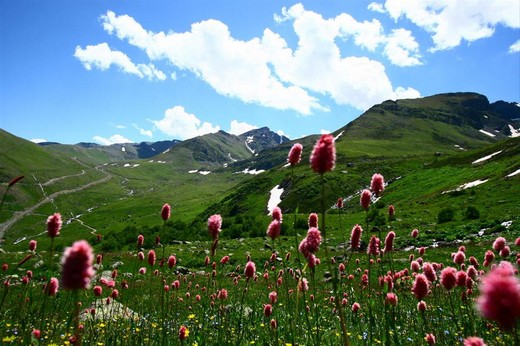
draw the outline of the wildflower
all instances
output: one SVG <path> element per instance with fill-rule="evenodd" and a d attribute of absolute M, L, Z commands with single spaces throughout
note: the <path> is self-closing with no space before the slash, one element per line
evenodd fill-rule
<path fill-rule="evenodd" d="M 146 272 L 146 267 L 142 267 L 139 269 L 139 273 L 142 275 L 144 275 Z"/>
<path fill-rule="evenodd" d="M 227 256 L 222 257 L 222 259 L 220 261 L 221 264 L 223 265 L 227 263 L 230 259 L 230 257 L 226 255 Z"/>
<path fill-rule="evenodd" d="M 275 319 L 271 319 L 270 324 L 270 325 L 272 329 L 276 329 L 277 327 L 277 321 Z"/>
<path fill-rule="evenodd" d="M 397 295 L 393 293 L 387 293 L 386 298 L 387 305 L 388 304 L 394 306 L 396 306 L 398 301 Z"/>
<path fill-rule="evenodd" d="M 140 261 L 144 260 L 144 254 L 141 250 L 138 254 L 138 257 Z"/>
<path fill-rule="evenodd" d="M 214 239 L 216 239 L 221 231 L 222 223 L 222 217 L 218 214 L 216 214 L 209 217 L 207 223 L 210 236 Z"/>
<path fill-rule="evenodd" d="M 417 307 L 418 310 L 422 312 L 423 312 L 427 309 L 427 305 L 426 302 L 425 302 L 421 300 L 418 304 Z"/>
<path fill-rule="evenodd" d="M 486 275 L 481 281 L 480 290 L 481 294 L 477 302 L 480 312 L 484 318 L 496 321 L 501 329 L 510 330 L 513 328 L 520 317 L 520 280 L 514 276 L 514 272 L 512 266 L 507 262 L 501 262 L 501 264 Z"/>
<path fill-rule="evenodd" d="M 509 246 L 505 246 L 500 250 L 499 254 L 500 256 L 506 258 L 510 256 L 510 248 Z"/>
<path fill-rule="evenodd" d="M 477 275 L 477 271 L 475 267 L 471 265 L 470 265 L 467 270 L 467 276 L 474 280 L 476 279 Z"/>
<path fill-rule="evenodd" d="M 370 190 L 369 190 L 366 189 L 361 192 L 360 200 L 360 204 L 364 209 L 368 210 L 370 205 L 372 194 Z"/>
<path fill-rule="evenodd" d="M 373 175 L 371 181 L 371 189 L 373 193 L 377 196 L 380 196 L 384 190 L 384 177 L 380 174 L 377 173 Z"/>
<path fill-rule="evenodd" d="M 155 239 L 155 244 L 156 246 L 160 246 L 161 245 L 160 242 L 160 237 L 158 234 Z"/>
<path fill-rule="evenodd" d="M 300 143 L 295 143 L 291 148 L 288 154 L 288 156 L 287 160 L 290 165 L 293 166 L 297 164 L 301 161 L 301 158 L 303 147 Z"/>
<path fill-rule="evenodd" d="M 269 225 L 267 231 L 267 236 L 274 240 L 280 236 L 281 226 L 280 220 L 274 219 L 273 220 Z"/>
<path fill-rule="evenodd" d="M 95 285 L 93 289 L 95 296 L 101 296 L 102 294 L 102 287 L 98 285 Z"/>
<path fill-rule="evenodd" d="M 339 209 L 342 209 L 344 205 L 343 199 L 340 197 L 339 197 L 336 203 L 336 207 Z"/>
<path fill-rule="evenodd" d="M 433 267 L 433 265 L 427 262 L 426 261 L 423 265 L 423 272 L 429 282 L 433 283 L 437 278 L 436 273 Z"/>
<path fill-rule="evenodd" d="M 46 291 L 49 296 L 55 296 L 57 293 L 59 287 L 59 283 L 57 278 L 52 277 L 49 281 L 49 282 L 46 288 Z"/>
<path fill-rule="evenodd" d="M 316 228 L 310 228 L 307 233 L 307 237 L 306 235 L 308 249 L 311 253 L 315 253 L 319 250 L 319 246 L 321 242 L 321 232 Z"/>
<path fill-rule="evenodd" d="M 436 343 L 436 340 L 435 335 L 430 333 L 431 334 L 427 334 L 425 337 L 426 342 L 430 345 L 432 345 Z"/>
<path fill-rule="evenodd" d="M 119 297 L 119 291 L 117 289 L 114 289 L 113 291 L 112 289 L 111 296 L 114 300 L 115 299 Z"/>
<path fill-rule="evenodd" d="M 275 304 L 277 301 L 277 292 L 275 291 L 273 291 L 269 293 L 269 301 L 272 303 L 270 304 Z"/>
<path fill-rule="evenodd" d="M 493 243 L 493 249 L 498 252 L 503 249 L 506 244 L 506 239 L 502 237 L 497 237 Z"/>
<path fill-rule="evenodd" d="M 518 246 L 520 246 L 520 237 L 518 237 L 515 241 L 515 245 Z"/>
<path fill-rule="evenodd" d="M 379 240 L 376 236 L 372 235 L 370 239 L 369 244 L 367 251 L 367 254 L 375 256 L 379 255 Z"/>
<path fill-rule="evenodd" d="M 274 208 L 271 213 L 272 219 L 281 222 L 283 221 L 283 217 L 281 209 L 278 206 Z"/>
<path fill-rule="evenodd" d="M 219 290 L 217 294 L 217 298 L 221 300 L 224 300 L 228 298 L 228 291 L 226 289 L 222 289 L 220 290 Z"/>
<path fill-rule="evenodd" d="M 466 272 L 461 270 L 456 273 L 456 286 L 460 287 L 464 287 L 466 286 L 467 274 Z"/>
<path fill-rule="evenodd" d="M 418 251 L 420 256 L 423 256 L 425 253 L 425 249 L 424 247 L 420 247 Z"/>
<path fill-rule="evenodd" d="M 318 215 L 315 213 L 311 213 L 308 218 L 308 224 L 309 228 L 318 228 Z"/>
<path fill-rule="evenodd" d="M 149 265 L 153 267 L 155 265 L 156 259 L 156 254 L 154 250 L 150 250 L 148 253 L 148 257 L 147 255 Z"/>
<path fill-rule="evenodd" d="M 479 337 L 473 336 L 474 337 L 469 337 L 464 340 L 463 345 L 466 346 L 486 346 L 486 345 L 483 339 Z"/>
<path fill-rule="evenodd" d="M 142 246 L 144 243 L 144 236 L 142 235 L 138 235 L 137 240 L 137 245 L 138 247 L 142 247 Z"/>
<path fill-rule="evenodd" d="M 8 270 L 9 266 L 7 263 L 3 263 L 2 266 L 2 271 L 6 272 Z"/>
<path fill-rule="evenodd" d="M 414 229 L 413 231 L 412 229 L 411 236 L 413 238 L 417 238 L 419 234 L 419 230 L 418 229 Z"/>
<path fill-rule="evenodd" d="M 465 253 L 461 251 L 459 251 L 454 255 L 453 260 L 455 264 L 460 265 L 464 263 L 466 258 Z"/>
<path fill-rule="evenodd" d="M 171 284 L 172 288 L 176 289 L 177 291 L 180 287 L 180 282 L 179 280 L 175 280 L 172 284 L 172 286 Z"/>
<path fill-rule="evenodd" d="M 64 289 L 85 289 L 89 288 L 91 279 L 95 273 L 92 266 L 93 262 L 93 255 L 92 248 L 86 240 L 75 241 L 71 247 L 66 248 L 63 254 L 61 262 L 62 266 L 61 277 L 61 281 Z"/>
<path fill-rule="evenodd" d="M 446 290 L 450 290 L 455 286 L 456 282 L 456 269 L 452 267 L 447 267 L 441 271 L 441 277 L 440 279 L 441 283 Z"/>
<path fill-rule="evenodd" d="M 37 247 L 37 241 L 35 240 L 31 240 L 29 243 L 29 251 L 35 251 Z"/>
<path fill-rule="evenodd" d="M 315 145 L 313 149 L 310 157 L 310 161 L 311 167 L 315 173 L 323 174 L 334 169 L 335 165 L 336 154 L 335 152 L 334 137 L 330 134 L 323 134 L 320 138 Z"/>
<path fill-rule="evenodd" d="M 345 271 L 345 267 L 344 263 L 340 263 L 338 266 L 338 270 L 342 273 Z"/>
<path fill-rule="evenodd" d="M 17 183 L 25 177 L 24 175 L 20 175 L 22 176 L 18 176 L 13 179 L 8 183 L 8 187 L 11 187 Z"/>
<path fill-rule="evenodd" d="M 248 261 L 247 265 L 246 263 L 244 274 L 247 279 L 249 279 L 253 277 L 255 275 L 256 269 L 255 263 L 251 261 Z"/>
<path fill-rule="evenodd" d="M 490 250 L 487 250 L 485 254 L 484 260 L 489 264 L 489 263 L 493 262 L 493 261 L 495 257 L 494 253 Z"/>
<path fill-rule="evenodd" d="M 425 275 L 423 274 L 418 274 L 415 279 L 415 281 L 412 287 L 412 291 L 415 296 L 418 300 L 422 300 L 428 294 L 429 288 L 429 282 Z"/>
<path fill-rule="evenodd" d="M 391 218 L 393 218 L 395 213 L 395 207 L 393 205 L 389 205 L 388 210 L 388 216 Z"/>
<path fill-rule="evenodd" d="M 31 333 L 34 338 L 39 339 L 40 339 L 41 335 L 41 331 L 38 329 L 33 329 Z"/>
<path fill-rule="evenodd" d="M 171 208 L 169 204 L 167 203 L 165 204 L 164 204 L 161 210 L 161 216 L 164 221 L 167 221 L 170 217 L 171 212 Z"/>
<path fill-rule="evenodd" d="M 354 304 L 353 302 L 352 308 L 351 306 L 352 312 L 356 313 L 358 312 L 360 308 L 360 304 L 356 302 Z"/>
<path fill-rule="evenodd" d="M 168 266 L 170 269 L 173 268 L 176 264 L 176 257 L 174 255 L 170 255 L 172 256 L 169 256 L 168 260 L 167 264 L 168 262 Z"/>
<path fill-rule="evenodd" d="M 100 254 L 99 253 L 96 257 L 96 264 L 99 265 L 102 263 L 103 256 Z"/>
<path fill-rule="evenodd" d="M 298 289 L 303 292 L 308 290 L 308 282 L 306 278 L 302 278 L 299 283 Z"/>
<path fill-rule="evenodd" d="M 310 268 L 315 268 L 316 265 L 319 264 L 319 260 L 315 255 L 311 253 L 307 258 L 308 262 L 309 269 Z"/>
<path fill-rule="evenodd" d="M 62 222 L 61 215 L 62 214 L 56 213 L 47 218 L 47 232 L 49 236 L 49 237 L 54 238 L 59 235 L 62 226 Z"/>
<path fill-rule="evenodd" d="M 390 231 L 385 238 L 385 245 L 384 252 L 387 253 L 393 250 L 393 242 L 395 237 L 395 233 L 394 231 Z"/>
<path fill-rule="evenodd" d="M 353 249 L 358 249 L 360 245 L 361 233 L 362 235 L 363 230 L 359 224 L 356 224 L 353 228 L 351 232 L 351 239 L 350 241 L 352 250 Z"/>
<path fill-rule="evenodd" d="M 189 336 L 189 332 L 188 328 L 183 325 L 184 326 L 181 326 L 178 333 L 179 339 L 179 340 L 183 341 L 184 340 Z"/>
<path fill-rule="evenodd" d="M 272 313 L 272 308 L 271 304 L 265 304 L 264 307 L 264 315 L 265 317 L 269 317 Z"/>

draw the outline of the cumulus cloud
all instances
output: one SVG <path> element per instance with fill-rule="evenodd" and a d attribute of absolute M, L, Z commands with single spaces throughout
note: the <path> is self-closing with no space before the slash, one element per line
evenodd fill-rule
<path fill-rule="evenodd" d="M 470 42 L 480 39 L 490 37 L 494 34 L 495 28 L 499 25 L 512 28 L 520 28 L 520 12 L 518 8 L 518 0 L 502 0 L 498 1 L 480 0 L 452 1 L 438 0 L 385 0 L 384 9 L 396 21 L 402 17 L 406 18 L 431 34 L 434 45 L 430 50 L 434 51 L 451 49 L 458 46 L 464 40 Z"/>
<path fill-rule="evenodd" d="M 236 120 L 232 120 L 230 123 L 230 128 L 228 132 L 229 133 L 235 135 L 239 135 L 254 129 L 258 129 L 258 126 L 252 125 L 245 122 L 241 122 Z"/>
<path fill-rule="evenodd" d="M 127 55 L 120 51 L 112 50 L 107 43 L 103 43 L 96 45 L 87 45 L 85 49 L 77 46 L 75 50 L 74 56 L 79 59 L 85 68 L 90 71 L 94 68 L 102 70 L 108 70 L 113 64 L 125 72 L 131 74 L 138 76 L 140 78 L 147 78 L 150 80 L 165 80 L 166 76 L 163 72 L 159 70 L 152 64 L 139 64 L 135 65 Z"/>
<path fill-rule="evenodd" d="M 419 45 L 409 30 L 401 29 L 394 29 L 390 35 L 386 39 L 386 44 L 384 50 L 385 55 L 388 57 L 392 64 L 399 66 L 408 66 L 423 65 L 420 60 L 421 56 L 419 52 Z"/>
<path fill-rule="evenodd" d="M 322 129 L 320 130 L 320 134 L 323 134 L 321 135 L 326 134 L 330 134 L 331 132 L 330 130 Z"/>
<path fill-rule="evenodd" d="M 29 140 L 34 143 L 36 143 L 39 144 L 37 143 L 49 142 L 45 139 L 41 138 L 36 138 Z"/>
<path fill-rule="evenodd" d="M 375 12 L 381 13 L 385 13 L 384 6 L 382 4 L 374 2 L 373 2 L 369 4 L 367 8 Z"/>
<path fill-rule="evenodd" d="M 103 145 L 121 144 L 126 143 L 132 143 L 134 142 L 118 134 L 116 134 L 108 138 L 106 138 L 99 136 L 95 136 L 94 135 L 93 140 Z"/>
<path fill-rule="evenodd" d="M 141 128 L 135 124 L 132 124 L 134 128 L 138 130 L 140 134 L 151 138 L 153 137 L 153 134 L 151 130 L 146 130 L 142 128 Z"/>
<path fill-rule="evenodd" d="M 290 135 L 289 135 L 283 132 L 285 131 L 281 130 L 277 130 L 276 132 L 279 136 L 283 137 L 284 136 L 288 138 L 290 138 Z"/>
<path fill-rule="evenodd" d="M 520 52 L 520 40 L 517 41 L 509 47 L 509 53 L 516 53 Z"/>
<path fill-rule="evenodd" d="M 200 136 L 205 134 L 218 132 L 221 128 L 218 126 L 213 126 L 211 123 L 203 122 L 193 114 L 189 113 L 181 106 L 175 106 L 166 110 L 163 118 L 159 120 L 151 120 L 157 129 L 166 134 L 174 138 L 178 138 L 182 140 Z"/>
<path fill-rule="evenodd" d="M 118 125 L 120 124 L 114 126 L 118 129 L 126 129 L 126 126 L 124 125 Z"/>

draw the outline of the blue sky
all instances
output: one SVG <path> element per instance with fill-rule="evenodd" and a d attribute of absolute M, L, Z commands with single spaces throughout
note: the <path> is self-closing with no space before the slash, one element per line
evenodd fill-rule
<path fill-rule="evenodd" d="M 434 0 L 326 1 L 203 1 L 12 1 L 0 0 L 0 128 L 26 139 L 66 143 L 93 142 L 102 144 L 182 139 L 220 130 L 238 134 L 256 127 L 266 126 L 293 139 L 306 135 L 334 131 L 356 118 L 373 105 L 388 99 L 411 98 L 447 92 L 472 91 L 486 95 L 492 101 L 520 102 L 520 0 L 471 0 L 449 1 Z"/>

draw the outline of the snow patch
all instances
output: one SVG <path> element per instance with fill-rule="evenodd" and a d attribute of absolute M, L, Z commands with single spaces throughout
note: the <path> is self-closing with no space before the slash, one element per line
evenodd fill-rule
<path fill-rule="evenodd" d="M 191 170 L 187 173 L 193 174 L 191 173 L 196 173 L 199 171 L 197 170 Z"/>
<path fill-rule="evenodd" d="M 481 129 L 478 131 L 488 136 L 492 137 L 496 137 L 496 135 L 486 131 L 482 129 Z"/>
<path fill-rule="evenodd" d="M 207 175 L 211 173 L 211 171 L 198 171 L 199 174 L 203 175 Z"/>
<path fill-rule="evenodd" d="M 162 153 L 164 154 L 168 153 L 170 150 L 170 148 L 166 150 Z"/>
<path fill-rule="evenodd" d="M 126 149 L 123 145 L 121 148 L 122 153 L 123 152 L 127 151 L 126 150 Z"/>
<path fill-rule="evenodd" d="M 506 222 L 502 222 L 501 225 L 506 228 L 508 228 L 512 225 L 512 221 L 504 221 Z"/>
<path fill-rule="evenodd" d="M 128 163 L 126 163 L 126 165 L 125 163 L 123 167 L 129 167 L 132 165 Z"/>
<path fill-rule="evenodd" d="M 233 158 L 232 159 L 231 153 L 228 153 L 228 156 L 231 161 L 235 162 L 239 161 L 237 160 Z"/>
<path fill-rule="evenodd" d="M 265 172 L 265 170 L 258 170 L 254 169 L 250 170 L 251 169 L 247 168 L 242 171 L 236 172 L 235 171 L 235 175 L 237 173 L 241 173 L 255 175 Z"/>
<path fill-rule="evenodd" d="M 512 125 L 508 125 L 509 128 L 511 133 L 510 137 L 513 138 L 520 137 L 520 127 L 518 130 L 513 127 Z"/>
<path fill-rule="evenodd" d="M 134 163 L 133 168 L 140 166 L 140 164 L 135 164 Z"/>
<path fill-rule="evenodd" d="M 284 191 L 284 189 L 283 188 L 279 188 L 279 185 L 277 185 L 272 189 L 270 191 L 270 196 L 269 200 L 267 204 L 267 208 L 269 212 L 270 215 L 276 206 L 277 207 L 280 202 L 281 204 L 281 196 Z"/>
<path fill-rule="evenodd" d="M 476 164 L 482 162 L 483 162 L 491 158 L 496 155 L 500 154 L 502 151 L 501 149 L 500 151 L 493 153 L 489 155 L 476 160 L 472 162 L 472 164 Z"/>
<path fill-rule="evenodd" d="M 253 154 L 256 152 L 254 150 L 250 148 L 248 144 L 253 142 L 254 136 L 248 136 L 245 141 L 245 144 L 248 150 Z"/>
<path fill-rule="evenodd" d="M 341 131 L 334 139 L 334 141 L 337 141 L 339 137 L 340 138 L 344 133 L 344 131 Z"/>
<path fill-rule="evenodd" d="M 520 173 L 520 169 L 517 169 L 517 170 L 505 176 L 509 178 L 510 177 L 512 177 Z"/>
<path fill-rule="evenodd" d="M 464 184 L 460 185 L 457 189 L 454 190 L 450 190 L 442 192 L 442 194 L 451 193 L 449 192 L 465 190 L 466 189 L 480 185 L 490 180 L 488 179 L 484 179 L 486 180 L 478 180 Z"/>
<path fill-rule="evenodd" d="M 459 145 L 455 144 L 457 145 L 454 145 L 455 147 L 461 150 L 465 150 L 463 151 L 467 150 L 465 149 Z"/>

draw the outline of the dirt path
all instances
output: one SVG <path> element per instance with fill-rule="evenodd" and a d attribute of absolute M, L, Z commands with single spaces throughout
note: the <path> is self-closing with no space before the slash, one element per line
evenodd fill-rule
<path fill-rule="evenodd" d="M 86 173 L 85 170 L 82 170 L 82 172 L 77 174 L 69 175 L 64 176 L 51 179 L 48 181 L 40 185 L 43 186 L 47 186 L 54 183 L 54 182 L 71 177 L 74 177 L 83 175 Z"/>
<path fill-rule="evenodd" d="M 55 198 L 61 195 L 63 195 L 77 192 L 108 181 L 112 178 L 112 175 L 101 170 L 98 170 L 106 174 L 106 177 L 86 184 L 76 188 L 72 189 L 59 191 L 52 194 L 46 197 L 42 200 L 34 205 L 20 212 L 15 212 L 11 218 L 1 224 L 0 225 L 0 240 L 4 237 L 5 232 L 14 224 L 20 220 L 24 217 L 32 213 L 37 209 L 44 204 L 49 203 Z"/>

